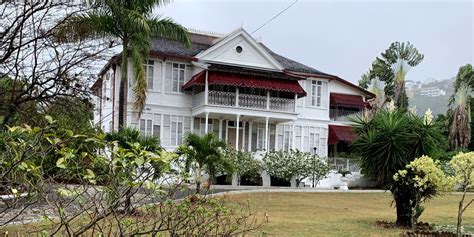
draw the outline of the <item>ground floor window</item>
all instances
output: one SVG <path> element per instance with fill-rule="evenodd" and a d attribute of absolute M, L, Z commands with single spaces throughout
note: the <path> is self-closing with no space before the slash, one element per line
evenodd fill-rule
<path fill-rule="evenodd" d="M 177 146 L 183 143 L 184 137 L 186 133 L 190 131 L 191 125 L 191 116 L 185 116 L 172 114 L 150 113 L 143 113 L 140 119 L 136 123 L 132 123 L 132 127 L 137 127 L 141 132 L 143 134 L 149 136 L 153 135 L 159 137 L 161 142 L 161 146 Z"/>

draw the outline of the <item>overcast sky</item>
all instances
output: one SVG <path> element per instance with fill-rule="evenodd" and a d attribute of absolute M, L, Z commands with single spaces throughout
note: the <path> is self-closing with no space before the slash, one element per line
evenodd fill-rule
<path fill-rule="evenodd" d="M 425 56 L 424 61 L 408 73 L 406 79 L 425 81 L 431 78 L 442 79 L 455 76 L 459 67 L 474 61 L 474 7 L 473 1 L 386 1 L 308 1 L 298 0 L 298 2 L 270 23 L 252 35 L 259 38 L 275 52 L 327 73 L 334 74 L 355 83 L 359 80 L 361 74 L 368 70 L 373 60 L 394 41 L 411 41 Z M 250 34 L 294 1 L 218 0 L 175 0 L 174 2 L 158 10 L 159 14 L 170 17 L 187 27 L 222 33 L 229 33 L 242 25 Z"/>

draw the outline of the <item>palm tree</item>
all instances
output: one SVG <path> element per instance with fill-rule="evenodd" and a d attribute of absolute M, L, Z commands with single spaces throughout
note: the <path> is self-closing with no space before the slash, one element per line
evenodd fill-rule
<path fill-rule="evenodd" d="M 379 185 L 383 186 L 391 190 L 397 209 L 397 224 L 401 226 L 411 226 L 412 209 L 410 207 L 411 196 L 394 185 L 393 175 L 415 159 L 424 155 L 431 155 L 436 154 L 445 146 L 441 132 L 437 125 L 428 120 L 420 118 L 411 113 L 407 113 L 402 109 L 391 110 L 383 109 L 374 115 L 371 120 L 359 119 L 355 119 L 355 130 L 358 135 L 357 139 L 353 142 L 352 146 L 354 150 L 360 157 L 360 164 L 361 170 L 364 175 L 377 181 Z"/>
<path fill-rule="evenodd" d="M 462 149 L 466 149 L 470 143 L 471 137 L 471 129 L 470 125 L 471 121 L 470 98 L 470 94 L 471 88 L 467 83 L 462 83 L 457 90 L 454 95 L 454 100 L 448 113 L 449 117 L 449 138 L 450 148 L 453 150 Z"/>
<path fill-rule="evenodd" d="M 196 193 L 200 192 L 202 177 L 202 172 L 206 171 L 209 175 L 212 182 L 215 178 L 218 169 L 224 169 L 228 173 L 233 173 L 233 168 L 230 162 L 225 158 L 224 151 L 228 145 L 223 140 L 219 140 L 214 133 L 209 133 L 202 136 L 192 133 L 187 134 L 183 145 L 178 148 L 178 152 L 184 155 L 186 159 L 186 167 L 190 167 L 194 163 L 196 167 L 195 171 Z"/>
<path fill-rule="evenodd" d="M 105 38 L 120 39 L 122 44 L 121 63 L 121 78 L 119 92 L 119 128 L 121 129 L 125 124 L 127 100 L 128 72 L 128 63 L 129 57 L 134 73 L 135 85 L 133 89 L 135 99 L 134 104 L 134 109 L 140 116 L 146 100 L 147 82 L 145 75 L 145 69 L 143 63 L 148 56 L 149 48 L 149 44 L 152 37 L 163 37 L 178 41 L 190 48 L 191 43 L 186 28 L 176 23 L 171 18 L 160 18 L 152 15 L 153 8 L 162 6 L 168 2 L 167 0 L 154 0 L 136 1 L 114 0 L 105 0 L 103 1 L 93 1 L 92 5 L 88 11 L 84 14 L 79 14 L 66 20 L 57 31 L 58 38 L 69 40 L 78 40 L 86 38 Z"/>

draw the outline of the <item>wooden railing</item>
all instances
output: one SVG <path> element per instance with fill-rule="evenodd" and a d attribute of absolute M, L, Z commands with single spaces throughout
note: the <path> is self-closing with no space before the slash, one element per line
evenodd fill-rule
<path fill-rule="evenodd" d="M 330 110 L 330 119 L 333 121 L 340 121 L 345 122 L 350 121 L 350 118 L 355 118 L 362 115 L 362 110 L 356 111 L 352 110 L 348 110 L 337 108 L 336 109 L 332 108 Z"/>
<path fill-rule="evenodd" d="M 262 110 L 278 111 L 287 112 L 295 112 L 295 101 L 296 100 L 292 99 L 273 97 L 269 97 L 260 95 L 244 94 L 239 94 L 237 99 L 237 93 L 232 92 L 214 91 L 210 90 L 208 96 L 208 104 L 213 105 L 226 106 L 231 107 L 246 108 Z M 194 101 L 192 105 L 200 105 L 205 104 L 203 100 L 205 100 L 204 92 L 194 95 L 194 100 L 200 100 L 202 101 Z"/>

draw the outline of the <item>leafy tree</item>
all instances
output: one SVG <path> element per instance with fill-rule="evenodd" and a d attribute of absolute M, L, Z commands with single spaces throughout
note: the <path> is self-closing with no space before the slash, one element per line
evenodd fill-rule
<path fill-rule="evenodd" d="M 230 162 L 226 158 L 225 160 L 224 152 L 227 146 L 225 141 L 218 139 L 214 133 L 209 133 L 202 136 L 192 133 L 188 133 L 185 138 L 184 143 L 178 147 L 178 153 L 183 154 L 185 158 L 186 168 L 195 167 L 194 174 L 195 172 L 196 193 L 200 192 L 202 180 L 202 172 L 205 171 L 209 174 L 211 183 L 215 180 L 217 171 L 221 169 L 229 173 L 233 173 L 233 168 Z"/>
<path fill-rule="evenodd" d="M 467 64 L 461 67 L 460 67 L 455 80 L 454 85 L 454 89 L 455 93 L 459 88 L 461 88 L 463 84 L 468 84 L 472 89 L 474 86 L 474 70 L 471 64 Z"/>
<path fill-rule="evenodd" d="M 243 176 L 247 177 L 251 179 L 259 175 L 263 169 L 263 165 L 261 161 L 254 158 L 254 153 L 250 152 L 243 151 L 239 151 L 232 148 L 226 149 L 225 156 L 226 158 L 232 165 L 234 173 L 238 176 L 239 183 L 240 185 L 240 180 Z"/>
<path fill-rule="evenodd" d="M 470 102 L 470 98 L 471 88 L 467 84 L 463 83 L 458 89 L 455 94 L 454 102 L 448 112 L 449 120 L 449 138 L 450 146 L 452 150 L 462 149 L 466 149 L 470 143 L 471 137 L 471 119 Z"/>
<path fill-rule="evenodd" d="M 407 208 L 411 200 L 400 194 L 397 190 L 393 188 L 393 175 L 404 168 L 408 164 L 415 159 L 424 155 L 431 155 L 439 153 L 446 146 L 445 141 L 437 124 L 431 122 L 432 118 L 428 116 L 421 118 L 411 113 L 403 111 L 399 109 L 391 110 L 383 109 L 373 116 L 371 120 L 358 119 L 354 120 L 355 124 L 355 131 L 358 135 L 357 139 L 352 143 L 353 150 L 360 158 L 360 164 L 361 170 L 364 175 L 377 181 L 380 185 L 390 189 L 396 204 L 397 212 L 397 224 L 403 226 L 410 226 L 411 208 Z"/>
<path fill-rule="evenodd" d="M 467 191 L 474 186 L 474 152 L 464 153 L 461 152 L 457 155 L 453 157 L 453 158 L 450 162 L 451 167 L 454 169 L 456 176 L 456 181 L 460 184 L 463 191 L 463 195 L 459 203 L 458 211 L 457 228 L 457 236 L 461 237 L 462 217 L 463 214 L 470 205 L 474 202 L 474 197 L 464 205 L 465 200 Z"/>
<path fill-rule="evenodd" d="M 147 82 L 145 75 L 145 69 L 143 63 L 148 56 L 150 41 L 152 37 L 164 37 L 179 41 L 189 47 L 191 44 L 186 29 L 169 18 L 161 18 L 152 15 L 153 7 L 160 7 L 169 2 L 165 0 L 133 1 L 109 0 L 107 1 L 93 1 L 91 8 L 87 13 L 77 15 L 68 19 L 62 26 L 58 28 L 56 35 L 60 39 L 70 40 L 101 37 L 108 38 L 119 38 L 122 44 L 121 63 L 121 78 L 119 92 L 119 127 L 122 128 L 125 124 L 126 115 L 128 78 L 128 63 L 130 58 L 134 74 L 135 86 L 133 90 L 135 97 L 134 108 L 140 115 L 146 102 Z"/>
<path fill-rule="evenodd" d="M 405 75 L 411 67 L 417 66 L 423 59 L 424 55 L 418 52 L 418 50 L 409 42 L 393 42 L 385 52 L 381 54 L 381 57 L 377 57 L 368 73 L 364 74 L 359 82 L 362 87 L 367 88 L 370 83 L 368 78 L 372 79 L 377 78 L 385 83 L 384 91 L 386 96 L 394 100 L 397 107 L 405 109 L 408 107 L 408 99 L 406 95 L 404 84 Z"/>
<path fill-rule="evenodd" d="M 268 174 L 275 177 L 289 181 L 293 178 L 295 178 L 297 187 L 303 179 L 308 178 L 313 179 L 313 183 L 316 183 L 327 175 L 329 171 L 328 167 L 317 155 L 313 155 L 308 152 L 304 152 L 296 150 L 285 151 L 281 150 L 271 151 L 266 153 L 263 159 L 264 167 Z"/>

